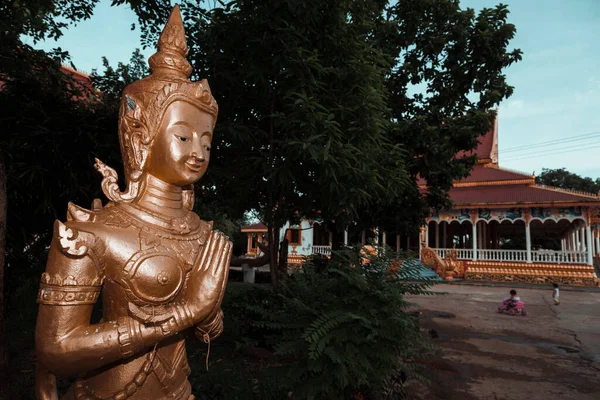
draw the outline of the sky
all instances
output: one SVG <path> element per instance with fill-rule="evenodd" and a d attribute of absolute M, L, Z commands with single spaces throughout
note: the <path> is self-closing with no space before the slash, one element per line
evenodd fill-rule
<path fill-rule="evenodd" d="M 519 48 L 523 53 L 523 60 L 508 68 L 505 72 L 509 84 L 515 87 L 514 94 L 498 107 L 499 160 L 501 167 L 539 175 L 543 168 L 563 168 L 584 176 L 600 179 L 600 0 L 502 0 L 510 7 L 509 22 L 515 24 L 517 33 L 508 49 Z M 137 22 L 135 14 L 126 6 L 110 7 L 110 0 L 100 0 L 92 18 L 66 30 L 60 40 L 38 43 L 33 46 L 47 50 L 58 46 L 69 52 L 77 69 L 88 73 L 95 68 L 102 70 L 102 56 L 106 56 L 113 67 L 119 62 L 127 62 L 135 48 L 140 47 L 140 30 L 131 30 L 131 25 Z M 461 0 L 461 6 L 477 9 L 498 5 L 500 0 Z M 153 53 L 153 49 L 146 49 L 142 51 L 147 57 Z"/>

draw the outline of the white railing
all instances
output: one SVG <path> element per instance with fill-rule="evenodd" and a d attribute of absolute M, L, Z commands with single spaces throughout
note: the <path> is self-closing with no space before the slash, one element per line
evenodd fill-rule
<path fill-rule="evenodd" d="M 471 260 L 473 257 L 473 250 L 471 249 L 455 249 L 456 250 L 458 259 L 465 260 Z M 435 249 L 434 249 L 437 253 L 442 259 L 447 257 L 454 249 L 449 248 L 437 248 Z"/>
<path fill-rule="evenodd" d="M 331 246 L 313 246 L 312 249 L 312 253 L 315 254 L 323 255 L 327 256 L 331 255 Z"/>
<path fill-rule="evenodd" d="M 508 261 L 527 262 L 527 250 L 514 250 L 492 249 L 477 249 L 477 259 L 487 261 Z"/>
<path fill-rule="evenodd" d="M 576 264 L 587 264 L 587 251 L 566 251 L 544 250 L 531 251 L 531 262 L 536 263 Z M 486 261 L 517 262 L 527 262 L 527 250 L 483 249 L 477 249 L 477 260 Z M 473 249 L 456 249 L 458 259 L 463 260 L 473 260 Z M 442 259 L 447 257 L 453 249 L 445 248 L 436 248 L 435 251 Z"/>
<path fill-rule="evenodd" d="M 587 264 L 587 251 L 566 251 L 544 250 L 538 250 L 536 251 L 532 251 L 532 262 L 554 263 L 575 264 Z"/>

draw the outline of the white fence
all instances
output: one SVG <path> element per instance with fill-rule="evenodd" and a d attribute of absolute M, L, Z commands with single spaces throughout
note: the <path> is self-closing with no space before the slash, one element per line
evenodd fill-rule
<path fill-rule="evenodd" d="M 576 264 L 587 264 L 587 251 L 565 251 L 543 250 L 538 251 L 532 251 L 532 261 L 535 262 L 555 263 Z"/>
<path fill-rule="evenodd" d="M 469 260 L 473 259 L 473 250 L 471 249 L 455 249 L 457 253 L 458 257 L 458 259 Z M 454 249 L 449 249 L 437 248 L 435 249 L 434 249 L 437 253 L 442 259 L 446 257 Z"/>
<path fill-rule="evenodd" d="M 587 264 L 587 251 L 566 251 L 544 250 L 535 250 L 531 251 L 531 262 L 538 263 L 575 264 Z M 486 261 L 515 262 L 527 262 L 527 250 L 510 250 L 488 249 L 477 249 L 477 260 Z M 456 249 L 458 259 L 465 260 L 473 260 L 473 249 Z M 444 248 L 434 249 L 441 258 L 445 258 L 454 249 Z"/>
<path fill-rule="evenodd" d="M 481 249 L 477 249 L 477 260 L 496 261 L 510 261 L 527 262 L 527 250 L 511 250 Z"/>
<path fill-rule="evenodd" d="M 329 246 L 313 246 L 312 249 L 312 253 L 315 254 L 323 255 L 327 256 L 331 255 L 331 247 Z"/>

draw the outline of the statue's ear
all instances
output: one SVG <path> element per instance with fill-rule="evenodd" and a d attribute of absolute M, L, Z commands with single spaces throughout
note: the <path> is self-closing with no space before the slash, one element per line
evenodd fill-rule
<path fill-rule="evenodd" d="M 134 181 L 137 181 L 141 175 L 148 156 L 151 141 L 149 127 L 146 121 L 145 113 L 140 102 L 135 100 L 132 96 L 126 94 L 121 123 L 123 127 L 123 131 L 124 149 L 127 154 L 122 155 L 126 158 L 129 165 L 129 178 Z"/>
<path fill-rule="evenodd" d="M 144 137 L 144 133 L 139 131 L 135 131 L 131 136 L 130 144 L 131 143 L 134 166 L 132 173 L 137 175 L 142 173 L 145 164 L 149 154 L 150 150 L 150 146 L 146 142 Z M 140 177 L 135 175 L 134 180 Z"/>

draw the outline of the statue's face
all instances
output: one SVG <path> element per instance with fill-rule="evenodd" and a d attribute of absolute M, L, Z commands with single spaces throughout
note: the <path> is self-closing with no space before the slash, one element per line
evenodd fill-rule
<path fill-rule="evenodd" d="M 211 115 L 184 101 L 175 101 L 167 107 L 157 133 L 152 144 L 146 165 L 145 171 L 167 183 L 179 186 L 189 185 L 199 180 L 205 174 L 209 161 L 214 119 Z"/>

